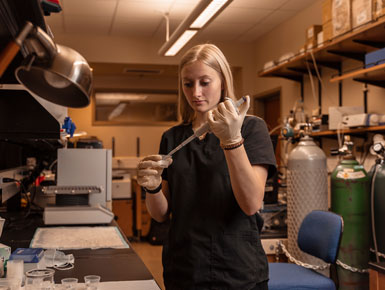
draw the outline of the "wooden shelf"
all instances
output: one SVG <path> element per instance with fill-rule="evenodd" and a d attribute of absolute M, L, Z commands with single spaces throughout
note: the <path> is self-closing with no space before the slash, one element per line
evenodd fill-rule
<path fill-rule="evenodd" d="M 371 126 L 369 127 L 365 127 L 350 129 L 341 129 L 340 132 L 342 134 L 359 134 L 369 132 L 381 132 L 385 131 L 385 126 Z M 314 132 L 310 135 L 313 137 L 321 137 L 332 136 L 337 134 L 337 131 L 335 130 L 329 130 L 327 131 Z"/>
<path fill-rule="evenodd" d="M 327 41 L 320 47 L 315 48 L 302 54 L 298 54 L 287 61 L 281 63 L 269 69 L 259 72 L 258 77 L 282 77 L 297 81 L 301 81 L 304 74 L 308 74 L 307 63 L 312 71 L 314 66 L 312 59 L 312 53 L 318 65 L 330 68 L 337 70 L 341 70 L 341 62 L 347 58 L 363 61 L 366 53 L 373 51 L 379 48 L 385 47 L 385 17 L 383 17 L 364 25 L 354 30 Z"/>
<path fill-rule="evenodd" d="M 344 75 L 334 77 L 330 79 L 330 82 L 336 82 L 349 78 L 353 78 L 353 80 L 370 84 L 378 86 L 383 87 L 385 88 L 385 63 L 383 64 L 377 65 L 369 68 L 363 69 L 358 69 L 348 73 L 342 74 Z"/>

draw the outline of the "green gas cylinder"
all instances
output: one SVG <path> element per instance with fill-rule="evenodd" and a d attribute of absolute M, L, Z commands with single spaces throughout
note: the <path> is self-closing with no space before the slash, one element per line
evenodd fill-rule
<path fill-rule="evenodd" d="M 345 150 L 341 161 L 332 173 L 331 180 L 331 199 L 332 211 L 342 216 L 344 221 L 344 229 L 339 251 L 338 260 L 352 268 L 346 269 L 339 265 L 337 269 L 339 285 L 339 289 L 360 290 L 369 289 L 369 280 L 368 273 L 361 271 L 368 268 L 370 243 L 371 238 L 370 221 L 370 179 L 362 165 L 360 165 L 352 154 L 352 143 L 347 143 L 345 139 Z"/>

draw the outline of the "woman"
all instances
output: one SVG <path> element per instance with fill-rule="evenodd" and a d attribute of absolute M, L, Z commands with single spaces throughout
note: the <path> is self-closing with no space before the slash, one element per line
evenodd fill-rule
<path fill-rule="evenodd" d="M 171 220 L 168 238 L 163 247 L 164 282 L 167 290 L 212 289 L 232 289 L 236 290 L 267 289 L 268 271 L 267 258 L 261 245 L 258 226 L 261 219 L 257 212 L 262 206 L 266 179 L 275 172 L 275 159 L 272 144 L 265 124 L 262 119 L 252 116 L 245 117 L 250 101 L 248 96 L 243 104 L 237 110 L 231 100 L 236 101 L 230 67 L 224 55 L 216 46 L 209 44 L 194 46 L 183 56 L 179 68 L 179 88 L 180 110 L 183 123 L 170 129 L 163 134 L 158 155 L 147 156 L 138 165 L 138 183 L 146 189 L 146 204 L 151 216 L 160 223 L 171 216 Z M 162 160 L 162 156 L 168 153 L 206 122 L 210 124 L 210 132 L 194 140 L 173 155 L 173 159 Z"/>

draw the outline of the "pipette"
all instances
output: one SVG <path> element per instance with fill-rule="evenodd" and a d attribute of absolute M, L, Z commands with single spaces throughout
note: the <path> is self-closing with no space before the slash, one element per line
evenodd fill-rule
<path fill-rule="evenodd" d="M 163 156 L 163 160 L 164 160 L 170 157 L 175 153 L 178 151 L 197 137 L 198 137 L 209 131 L 209 123 L 207 122 L 204 124 L 194 132 L 194 134 L 189 137 L 172 150 L 166 155 Z M 234 103 L 235 107 L 237 108 L 246 101 L 246 97 L 244 96 L 242 97 Z M 228 99 L 231 100 L 233 99 Z"/>

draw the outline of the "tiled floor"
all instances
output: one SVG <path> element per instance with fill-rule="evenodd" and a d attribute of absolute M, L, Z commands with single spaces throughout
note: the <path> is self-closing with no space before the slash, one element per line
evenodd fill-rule
<path fill-rule="evenodd" d="M 131 244 L 134 250 L 140 257 L 147 267 L 162 290 L 164 290 L 163 277 L 163 269 L 161 261 L 162 246 L 154 246 L 147 242 L 143 241 L 139 242 L 131 241 Z"/>

